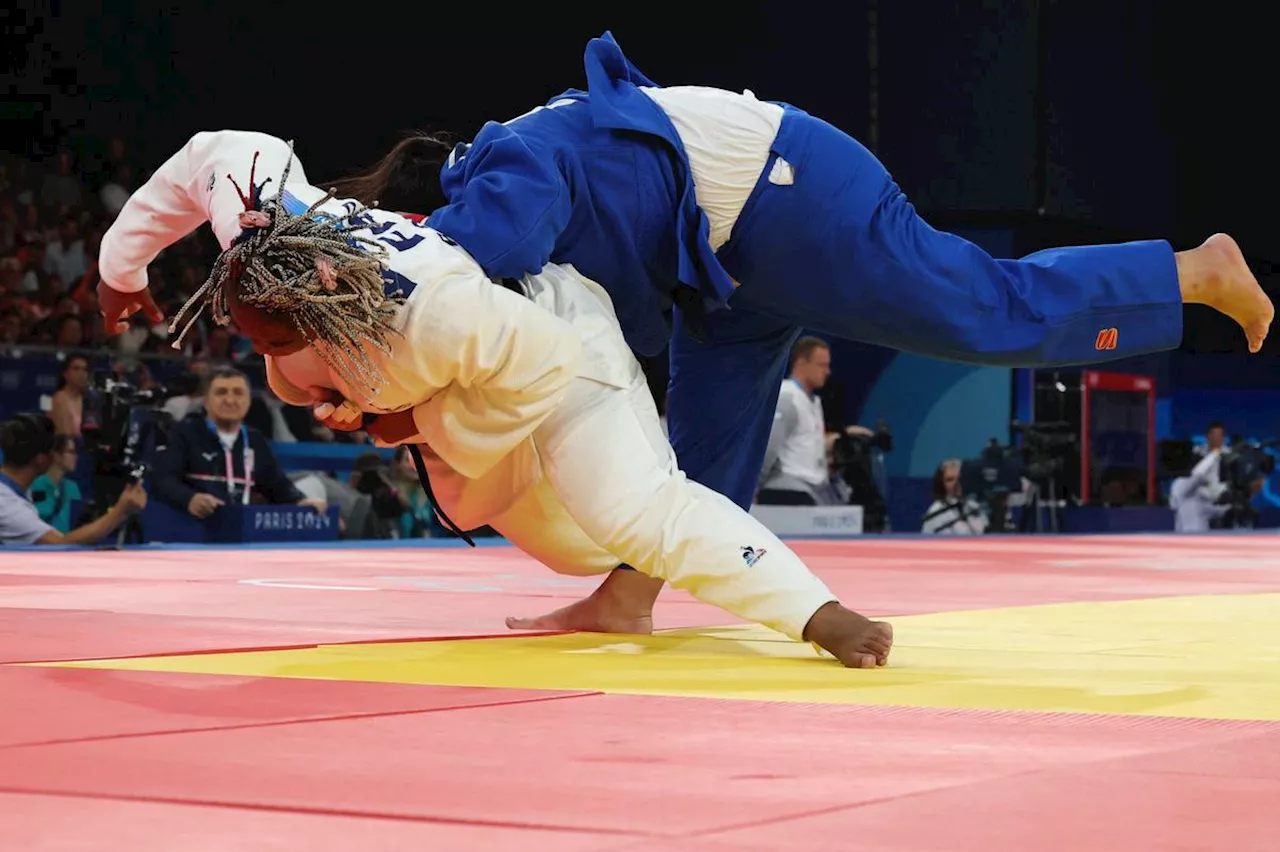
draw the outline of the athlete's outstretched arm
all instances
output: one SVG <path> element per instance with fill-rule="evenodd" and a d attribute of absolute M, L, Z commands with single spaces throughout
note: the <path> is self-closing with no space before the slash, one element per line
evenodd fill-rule
<path fill-rule="evenodd" d="M 246 209 L 229 175 L 233 176 L 243 192 L 250 193 L 249 176 L 256 152 L 258 159 L 255 178 L 258 184 L 270 179 L 263 191 L 268 197 L 279 192 L 279 181 L 289 157 L 288 143 L 275 137 L 257 132 L 227 130 L 197 133 L 134 192 L 104 236 L 100 247 L 99 268 L 104 284 L 121 293 L 137 293 L 147 288 L 147 266 L 165 249 L 209 221 L 221 246 L 225 249 L 240 232 L 238 215 Z M 302 164 L 295 158 L 289 174 L 290 185 L 307 182 Z"/>

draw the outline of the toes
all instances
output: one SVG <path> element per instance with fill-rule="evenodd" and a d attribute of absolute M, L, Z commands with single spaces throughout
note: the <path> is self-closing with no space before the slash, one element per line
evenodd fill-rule
<path fill-rule="evenodd" d="M 1260 350 L 1269 332 L 1269 326 L 1261 323 L 1254 323 L 1248 330 L 1247 335 L 1250 351 L 1255 353 Z"/>
<path fill-rule="evenodd" d="M 506 625 L 509 629 L 518 630 L 548 629 L 548 625 L 545 624 L 545 617 L 533 618 L 527 618 L 509 617 L 504 620 Z"/>

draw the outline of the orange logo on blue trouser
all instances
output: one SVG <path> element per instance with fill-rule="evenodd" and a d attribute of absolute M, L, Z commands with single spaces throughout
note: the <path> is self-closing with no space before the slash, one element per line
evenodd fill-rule
<path fill-rule="evenodd" d="M 1112 327 L 1103 329 L 1098 333 L 1095 344 L 1095 349 L 1099 351 L 1107 351 L 1116 349 L 1118 340 L 1118 329 Z"/>

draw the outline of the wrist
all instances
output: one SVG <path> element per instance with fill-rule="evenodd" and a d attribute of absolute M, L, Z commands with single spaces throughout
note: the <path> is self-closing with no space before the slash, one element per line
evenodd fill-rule
<path fill-rule="evenodd" d="M 417 435 L 418 429 L 412 408 L 400 411 L 379 415 L 377 419 L 367 427 L 368 431 L 384 443 L 393 444 L 400 444 Z"/>

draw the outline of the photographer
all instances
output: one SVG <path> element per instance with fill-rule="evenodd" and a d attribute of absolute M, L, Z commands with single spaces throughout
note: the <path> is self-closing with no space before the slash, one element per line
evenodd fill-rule
<path fill-rule="evenodd" d="M 1171 485 L 1169 505 L 1175 512 L 1175 530 L 1179 532 L 1191 532 L 1208 531 L 1212 523 L 1226 515 L 1230 507 L 1219 500 L 1227 493 L 1227 485 L 1220 480 L 1219 469 L 1223 450 L 1220 445 L 1209 450 L 1192 470 L 1189 476 L 1175 478 Z"/>
<path fill-rule="evenodd" d="M 34 480 L 50 468 L 57 448 L 57 438 L 52 420 L 44 415 L 20 415 L 0 426 L 0 450 L 3 454 L 3 462 L 0 466 L 0 544 L 91 545 L 102 541 L 146 505 L 147 495 L 141 484 L 134 483 L 126 487 L 114 505 L 101 517 L 67 533 L 60 532 L 41 519 L 35 506 L 27 496 L 27 491 Z"/>
<path fill-rule="evenodd" d="M 1189 476 L 1178 477 L 1171 484 L 1169 505 L 1175 512 L 1175 530 L 1179 532 L 1196 532 L 1218 529 L 1253 528 L 1257 519 L 1257 512 L 1250 503 L 1263 487 L 1267 476 L 1274 472 L 1275 462 L 1259 445 L 1233 442 L 1231 448 L 1211 447 L 1191 471 Z"/>
<path fill-rule="evenodd" d="M 248 378 L 238 370 L 223 367 L 208 375 L 203 401 L 205 416 L 190 415 L 176 426 L 167 445 L 157 454 L 152 485 L 156 497 L 167 505 L 201 519 L 207 518 L 227 503 L 235 501 L 248 504 L 257 493 L 270 503 L 308 505 L 323 513 L 328 510 L 326 502 L 304 496 L 281 469 L 265 436 L 244 422 L 251 403 Z"/>
<path fill-rule="evenodd" d="M 934 499 L 923 517 L 921 532 L 926 534 L 975 535 L 986 533 L 988 525 L 987 516 L 976 500 L 964 494 L 961 482 L 961 461 L 953 459 L 945 461 L 938 466 L 932 481 L 932 494 Z"/>

